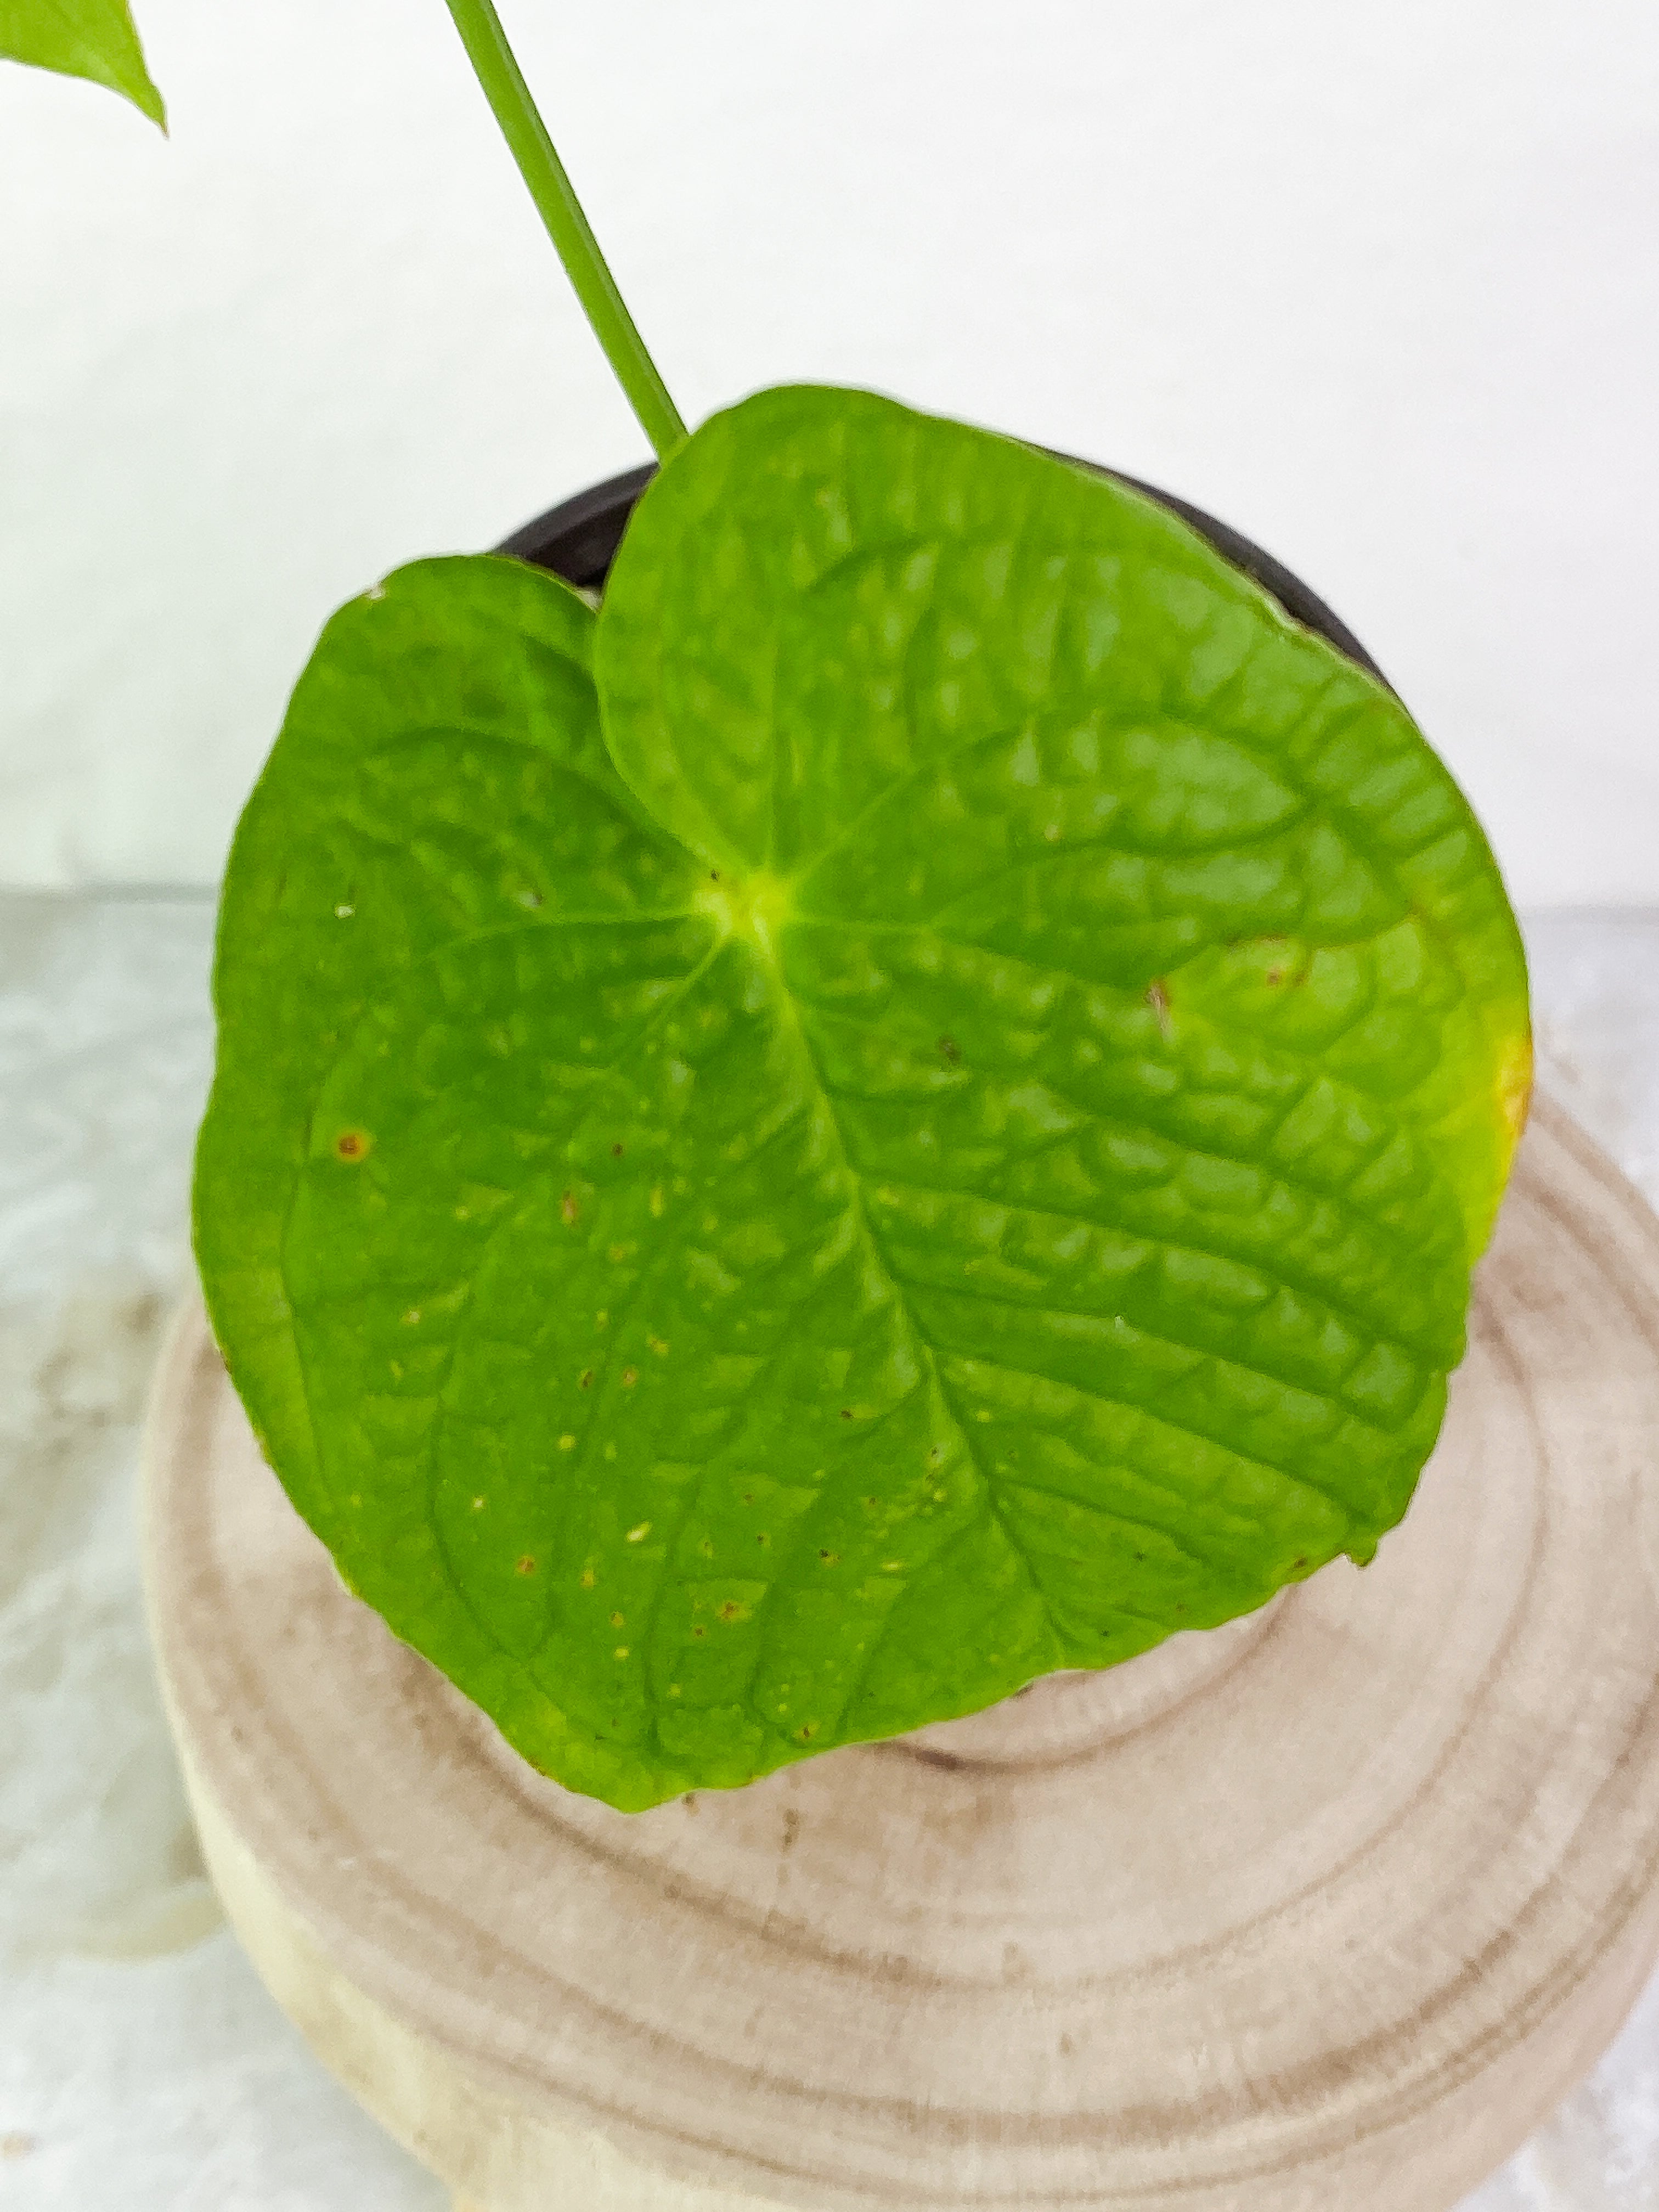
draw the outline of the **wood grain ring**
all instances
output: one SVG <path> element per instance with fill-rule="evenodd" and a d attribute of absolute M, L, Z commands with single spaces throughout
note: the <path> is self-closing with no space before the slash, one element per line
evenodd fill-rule
<path fill-rule="evenodd" d="M 160 1665 L 211 1870 L 255 1964 L 325 2060 L 404 2142 L 487 2212 L 719 2212 L 741 2205 L 1067 2212 L 1444 2212 L 1524 2137 L 1612 2037 L 1659 1947 L 1659 1224 L 1589 1139 L 1546 1102 L 1537 1109 L 1479 1293 L 1446 1431 L 1409 1517 L 1364 1574 L 1339 1562 L 1257 1616 L 1096 1676 L 1053 1678 L 994 1712 L 629 1818 L 558 1790 L 507 1752 L 489 1723 L 349 1595 L 261 1462 L 197 1308 L 182 1317 L 159 1377 L 146 1449 L 146 1567 Z"/>

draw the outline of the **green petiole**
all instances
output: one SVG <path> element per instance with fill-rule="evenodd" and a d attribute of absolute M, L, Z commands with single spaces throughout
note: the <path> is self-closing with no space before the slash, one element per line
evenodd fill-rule
<path fill-rule="evenodd" d="M 446 0 L 472 66 L 600 344 L 659 459 L 665 461 L 687 437 L 686 428 L 633 321 L 511 50 L 492 0 Z"/>

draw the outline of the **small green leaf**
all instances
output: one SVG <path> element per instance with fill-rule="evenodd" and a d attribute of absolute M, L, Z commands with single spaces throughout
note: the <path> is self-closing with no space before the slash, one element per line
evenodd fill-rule
<path fill-rule="evenodd" d="M 422 564 L 343 611 L 326 631 L 237 836 L 221 920 L 219 1069 L 198 1164 L 198 1249 L 219 1340 L 275 1468 L 352 1584 L 550 1774 L 628 1809 L 985 1705 L 1048 1669 L 1099 1666 L 1247 1610 L 1343 1550 L 1363 1560 L 1406 1509 L 1462 1351 L 1470 1268 L 1487 1235 L 1523 1109 L 1528 1056 L 1523 960 L 1494 865 L 1463 800 L 1392 694 L 1290 622 L 1182 525 L 1139 495 L 1014 445 L 860 394 L 769 392 L 706 426 L 647 492 L 598 616 L 553 580 L 496 558 Z"/>
<path fill-rule="evenodd" d="M 123 94 L 165 131 L 166 118 L 162 98 L 149 75 L 138 36 L 126 0 L 0 0 L 0 56 L 62 74 L 88 79 Z"/>

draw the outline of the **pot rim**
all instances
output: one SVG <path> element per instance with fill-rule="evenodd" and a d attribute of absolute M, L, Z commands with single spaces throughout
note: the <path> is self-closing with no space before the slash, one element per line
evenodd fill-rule
<path fill-rule="evenodd" d="M 580 589 L 601 589 L 635 506 L 659 470 L 653 462 L 619 473 L 561 501 L 509 535 L 494 550 L 550 571 Z M 1386 685 L 1388 680 L 1365 647 L 1329 606 L 1297 574 L 1241 532 L 1175 494 L 1131 474 L 1067 454 L 1054 453 L 1053 457 L 1131 487 L 1176 515 L 1272 598 L 1285 613 Z"/>

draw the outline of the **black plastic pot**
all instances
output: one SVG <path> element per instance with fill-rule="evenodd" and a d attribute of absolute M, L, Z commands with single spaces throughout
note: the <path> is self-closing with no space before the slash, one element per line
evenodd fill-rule
<path fill-rule="evenodd" d="M 572 584 L 592 589 L 603 585 L 634 507 L 656 471 L 652 464 L 621 474 L 565 501 L 514 532 L 497 550 L 550 570 Z M 1382 681 L 1382 672 L 1363 646 L 1328 606 L 1292 572 L 1243 534 L 1188 502 L 1139 479 L 1090 462 L 1079 464 L 1135 488 L 1182 518 L 1221 554 L 1266 590 L 1291 617 Z"/>

